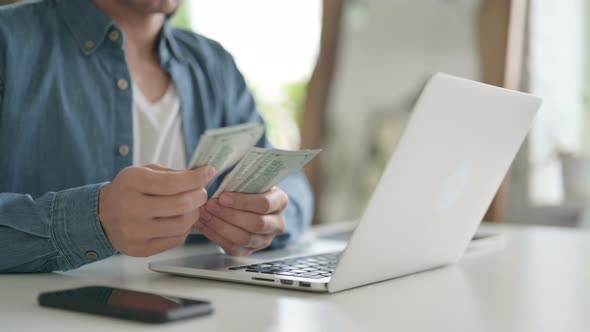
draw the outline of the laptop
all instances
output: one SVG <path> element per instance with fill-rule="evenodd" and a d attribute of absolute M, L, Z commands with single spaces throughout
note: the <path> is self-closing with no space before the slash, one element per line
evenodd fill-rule
<path fill-rule="evenodd" d="M 327 241 L 244 257 L 231 257 L 223 253 L 174 259 L 149 263 L 150 270 L 186 276 L 318 292 L 335 292 L 407 275 L 455 263 L 461 258 L 526 136 L 541 103 L 538 97 L 443 74 L 437 72 L 426 84 L 416 104 L 404 131 L 348 243 L 341 245 Z"/>

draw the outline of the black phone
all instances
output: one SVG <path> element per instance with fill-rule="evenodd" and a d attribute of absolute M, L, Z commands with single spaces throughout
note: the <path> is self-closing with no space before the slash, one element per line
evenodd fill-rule
<path fill-rule="evenodd" d="M 167 296 L 135 291 L 101 286 L 91 286 L 52 292 L 41 293 L 38 297 L 38 304 L 43 306 L 112 317 L 151 323 L 161 323 L 208 315 L 213 311 L 211 303 L 207 301 L 187 299 L 171 296 Z"/>

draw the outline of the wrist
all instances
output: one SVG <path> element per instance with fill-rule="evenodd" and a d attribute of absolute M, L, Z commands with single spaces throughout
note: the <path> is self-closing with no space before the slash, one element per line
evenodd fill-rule
<path fill-rule="evenodd" d="M 109 241 L 110 243 L 110 238 L 109 233 L 105 224 L 108 218 L 107 214 L 109 209 L 107 207 L 107 199 L 109 196 L 111 184 L 110 182 L 103 184 L 98 193 L 98 204 L 97 208 L 98 220 L 101 228 L 103 232 Z"/>
<path fill-rule="evenodd" d="M 106 237 L 106 235 L 101 228 L 98 216 L 98 195 L 103 184 L 93 184 L 81 187 L 73 188 L 58 192 L 55 197 L 52 216 L 52 238 L 58 249 L 70 264 L 70 268 L 76 268 L 82 265 L 113 255 L 116 251 Z"/>

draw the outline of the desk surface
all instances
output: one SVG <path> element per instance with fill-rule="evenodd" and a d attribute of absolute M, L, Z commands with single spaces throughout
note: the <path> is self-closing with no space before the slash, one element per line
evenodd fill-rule
<path fill-rule="evenodd" d="M 590 232 L 572 229 L 504 226 L 486 226 L 486 230 L 503 232 L 503 240 L 471 249 L 458 264 L 451 266 L 333 294 L 318 294 L 165 275 L 149 271 L 146 262 L 155 259 L 136 259 L 118 256 L 86 266 L 75 271 L 60 274 L 0 275 L 0 331 L 133 331 L 157 329 L 164 331 L 439 331 L 590 331 Z M 210 299 L 216 312 L 210 317 L 154 326 L 42 308 L 35 303 L 38 292 L 93 284 L 108 285 L 186 297 Z M 177 257 L 187 254 L 193 255 L 215 250 L 211 245 L 174 249 L 157 258 Z"/>

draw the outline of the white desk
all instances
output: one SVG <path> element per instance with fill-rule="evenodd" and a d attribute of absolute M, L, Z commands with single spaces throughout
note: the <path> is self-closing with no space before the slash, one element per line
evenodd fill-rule
<path fill-rule="evenodd" d="M 133 331 L 159 329 L 163 331 L 445 331 L 590 331 L 590 233 L 572 229 L 495 226 L 490 229 L 504 232 L 504 244 L 493 249 L 487 248 L 473 249 L 457 265 L 371 285 L 335 294 L 318 294 L 170 276 L 149 271 L 146 263 L 152 259 L 135 259 L 119 256 L 89 265 L 70 273 L 35 275 L 0 275 L 0 331 L 84 331 Z M 37 306 L 36 297 L 39 292 L 94 284 L 109 285 L 181 296 L 208 299 L 213 302 L 215 313 L 209 317 L 162 325 L 148 325 L 43 308 Z M 214 249 L 210 247 L 181 248 L 164 254 L 159 258 L 201 253 Z"/>

